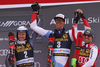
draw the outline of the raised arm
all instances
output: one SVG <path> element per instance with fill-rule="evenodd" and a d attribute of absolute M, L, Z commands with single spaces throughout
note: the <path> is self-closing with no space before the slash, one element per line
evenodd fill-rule
<path fill-rule="evenodd" d="M 84 30 L 80 30 L 80 31 L 77 29 L 77 24 L 79 19 L 81 18 L 83 21 L 85 30 L 88 29 L 90 29 L 91 28 L 88 22 L 83 14 L 83 11 L 81 9 L 77 9 L 75 12 L 75 15 L 72 28 L 72 34 L 75 41 L 76 43 L 77 35 L 78 32 L 82 32 L 83 34 Z"/>
<path fill-rule="evenodd" d="M 84 24 L 84 29 L 87 30 L 85 29 L 90 29 L 91 28 L 88 22 L 83 14 L 83 12 L 81 12 L 81 18 Z"/>
<path fill-rule="evenodd" d="M 40 14 L 38 13 L 39 11 L 39 4 L 37 3 L 36 3 L 32 4 L 32 6 L 33 12 L 31 20 L 30 28 L 37 33 L 43 36 L 48 35 L 48 33 L 52 32 L 50 30 L 46 30 L 42 28 L 37 25 L 37 14 Z"/>
<path fill-rule="evenodd" d="M 30 28 L 34 31 L 43 36 L 48 32 L 48 31 L 42 28 L 37 25 L 37 12 L 33 12 L 31 21 Z"/>

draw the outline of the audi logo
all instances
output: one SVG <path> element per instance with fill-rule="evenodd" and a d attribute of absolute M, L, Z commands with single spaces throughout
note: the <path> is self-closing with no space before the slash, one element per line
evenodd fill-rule
<path fill-rule="evenodd" d="M 0 49 L 0 56 L 7 56 L 9 50 L 7 49 Z"/>

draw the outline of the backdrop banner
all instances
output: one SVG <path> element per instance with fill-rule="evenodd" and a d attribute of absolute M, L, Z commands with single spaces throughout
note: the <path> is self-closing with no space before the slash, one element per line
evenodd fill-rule
<path fill-rule="evenodd" d="M 65 15 L 66 17 L 66 22 L 65 26 L 64 26 L 66 30 L 68 30 L 72 28 L 72 26 L 74 15 L 74 11 L 77 9 L 82 9 L 85 16 L 91 27 L 94 31 L 94 35 L 95 35 L 93 40 L 94 44 L 96 44 L 100 49 L 100 34 L 99 36 L 100 30 L 99 32 L 100 26 L 100 7 L 99 9 L 100 4 L 99 2 L 97 3 L 93 3 L 77 4 L 65 5 L 59 6 L 61 5 L 57 6 L 48 6 L 42 7 L 40 13 L 39 12 L 40 16 L 41 26 L 42 27 L 45 29 L 50 30 L 54 30 L 56 28 L 55 23 L 53 18 L 54 18 L 56 14 L 61 13 Z M 0 9 L 0 67 L 6 67 L 5 64 L 5 59 L 9 50 L 8 39 L 8 32 L 11 31 L 15 33 L 16 35 L 16 30 L 18 26 L 23 25 L 24 25 L 29 28 L 30 34 L 30 36 L 33 31 L 30 28 L 30 22 L 32 14 L 32 9 L 29 7 L 25 7 L 27 8 L 21 8 L 5 9 Z M 35 67 L 46 67 L 47 61 L 47 52 L 48 48 L 47 50 L 48 41 L 45 37 L 39 36 L 38 36 L 36 40 L 34 45 L 35 61 Z M 75 42 L 73 42 L 72 45 L 71 50 L 70 59 L 75 56 L 72 54 L 74 54 Z M 81 18 L 78 25 L 78 29 L 83 30 L 84 30 L 84 26 L 82 21 Z M 96 67 L 100 67 L 100 54 L 97 59 Z"/>

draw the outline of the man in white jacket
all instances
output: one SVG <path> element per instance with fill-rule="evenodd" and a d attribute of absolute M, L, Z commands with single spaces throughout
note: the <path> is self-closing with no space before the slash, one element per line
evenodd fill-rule
<path fill-rule="evenodd" d="M 55 64 L 52 66 L 57 67 L 69 67 L 69 60 L 70 50 L 71 52 L 70 48 L 71 50 L 71 44 L 73 40 L 72 34 L 72 30 L 70 30 L 66 31 L 64 27 L 65 21 L 65 15 L 64 15 L 60 13 L 55 16 L 54 19 L 56 23 L 56 29 L 54 31 L 48 30 L 46 30 L 38 26 L 37 25 L 37 14 L 40 14 L 38 13 L 39 11 L 39 5 L 40 4 L 36 3 L 32 5 L 33 12 L 31 20 L 31 26 L 30 24 L 31 29 L 38 33 L 39 34 L 47 38 L 48 39 L 50 34 L 53 33 L 55 35 L 55 39 L 53 47 L 54 49 L 53 48 L 53 53 L 52 64 Z M 84 20 L 87 20 L 83 18 L 82 20 L 83 20 L 85 24 L 88 24 L 88 22 Z M 86 25 L 85 25 L 86 27 L 88 26 Z"/>

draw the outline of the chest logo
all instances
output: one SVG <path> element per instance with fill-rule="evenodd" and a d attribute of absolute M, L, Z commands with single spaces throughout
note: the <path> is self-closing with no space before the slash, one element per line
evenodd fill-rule
<path fill-rule="evenodd" d="M 18 46 L 16 48 L 17 53 L 29 50 L 32 50 L 32 48 L 28 42 L 26 45 L 26 48 L 24 45 Z"/>
<path fill-rule="evenodd" d="M 80 50 L 80 54 L 78 55 L 83 56 L 89 57 L 90 53 L 90 49 L 86 48 L 81 48 Z"/>

